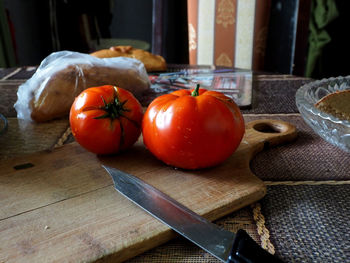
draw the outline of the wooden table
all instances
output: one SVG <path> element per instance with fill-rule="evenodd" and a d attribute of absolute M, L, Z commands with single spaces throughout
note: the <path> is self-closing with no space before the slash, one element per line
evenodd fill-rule
<path fill-rule="evenodd" d="M 329 144 L 317 136 L 303 121 L 295 105 L 295 92 L 303 84 L 312 80 L 289 75 L 255 74 L 253 84 L 253 104 L 251 108 L 242 110 L 246 122 L 264 118 L 283 120 L 295 125 L 298 131 L 298 139 L 293 143 L 274 148 L 266 149 L 260 153 L 251 161 L 250 166 L 255 175 L 265 182 L 267 193 L 263 199 L 215 221 L 215 223 L 231 231 L 243 228 L 263 247 L 288 262 L 350 262 L 350 228 L 348 223 L 350 219 L 349 205 L 350 195 L 349 165 L 350 155 Z M 35 68 L 0 69 L 0 112 L 9 118 L 9 128 L 5 135 L 0 136 L 0 161 L 5 162 L 15 157 L 44 150 L 52 149 L 58 146 L 72 142 L 67 119 L 58 120 L 39 125 L 31 124 L 25 127 L 21 121 L 16 118 L 16 114 L 12 106 L 16 99 L 17 87 L 34 73 Z M 128 260 L 128 262 L 220 262 L 182 237 L 177 237 L 173 240 Z M 0 262 L 12 262 L 6 259 L 6 251 L 2 251 L 0 243 Z M 32 253 L 30 247 L 24 248 L 25 253 Z M 0 228 L 0 236 L 6 231 Z"/>

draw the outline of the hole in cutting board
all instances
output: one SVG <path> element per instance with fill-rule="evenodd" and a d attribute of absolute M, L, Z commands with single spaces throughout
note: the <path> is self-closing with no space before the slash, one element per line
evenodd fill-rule
<path fill-rule="evenodd" d="M 20 164 L 13 167 L 15 170 L 20 170 L 29 168 L 34 167 L 34 164 L 30 163 L 23 163 L 25 164 Z"/>
<path fill-rule="evenodd" d="M 268 123 L 258 123 L 254 125 L 253 128 L 258 131 L 264 133 L 281 133 L 283 131 L 283 127 L 277 126 L 279 125 L 275 125 Z"/>

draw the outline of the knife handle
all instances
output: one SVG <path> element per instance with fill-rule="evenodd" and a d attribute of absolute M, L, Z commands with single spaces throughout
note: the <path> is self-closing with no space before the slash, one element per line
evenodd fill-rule
<path fill-rule="evenodd" d="M 241 229 L 236 233 L 236 235 L 230 255 L 226 263 L 254 263 L 261 262 L 278 263 L 282 263 L 282 261 L 262 248 L 250 237 L 248 233 Z"/>

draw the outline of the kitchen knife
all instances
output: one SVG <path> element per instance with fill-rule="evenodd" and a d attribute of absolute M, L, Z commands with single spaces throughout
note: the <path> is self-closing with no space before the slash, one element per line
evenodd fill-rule
<path fill-rule="evenodd" d="M 174 230 L 223 262 L 234 263 L 277 262 L 282 262 L 281 260 L 269 253 L 258 245 L 244 230 L 240 230 L 235 234 L 219 227 L 200 216 L 170 197 L 138 178 L 117 169 L 102 165 L 112 177 L 116 190 L 156 218 Z"/>

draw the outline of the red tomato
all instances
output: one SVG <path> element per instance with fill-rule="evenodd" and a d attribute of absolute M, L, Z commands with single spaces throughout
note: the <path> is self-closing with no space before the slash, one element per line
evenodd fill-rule
<path fill-rule="evenodd" d="M 145 146 L 159 159 L 169 165 L 186 169 L 196 169 L 214 166 L 222 162 L 226 159 L 234 152 L 241 142 L 245 129 L 243 117 L 238 107 L 232 99 L 219 92 L 204 90 L 197 87 L 194 91 L 186 90 L 179 90 L 172 93 L 160 96 L 151 102 L 144 116 L 142 124 L 142 133 Z"/>
<path fill-rule="evenodd" d="M 72 132 L 76 140 L 80 145 L 88 150 L 97 154 L 107 154 L 116 153 L 133 145 L 141 134 L 141 125 L 143 114 L 142 107 L 138 100 L 129 91 L 110 85 L 88 88 L 81 93 L 75 100 L 70 111 L 70 124 Z"/>

